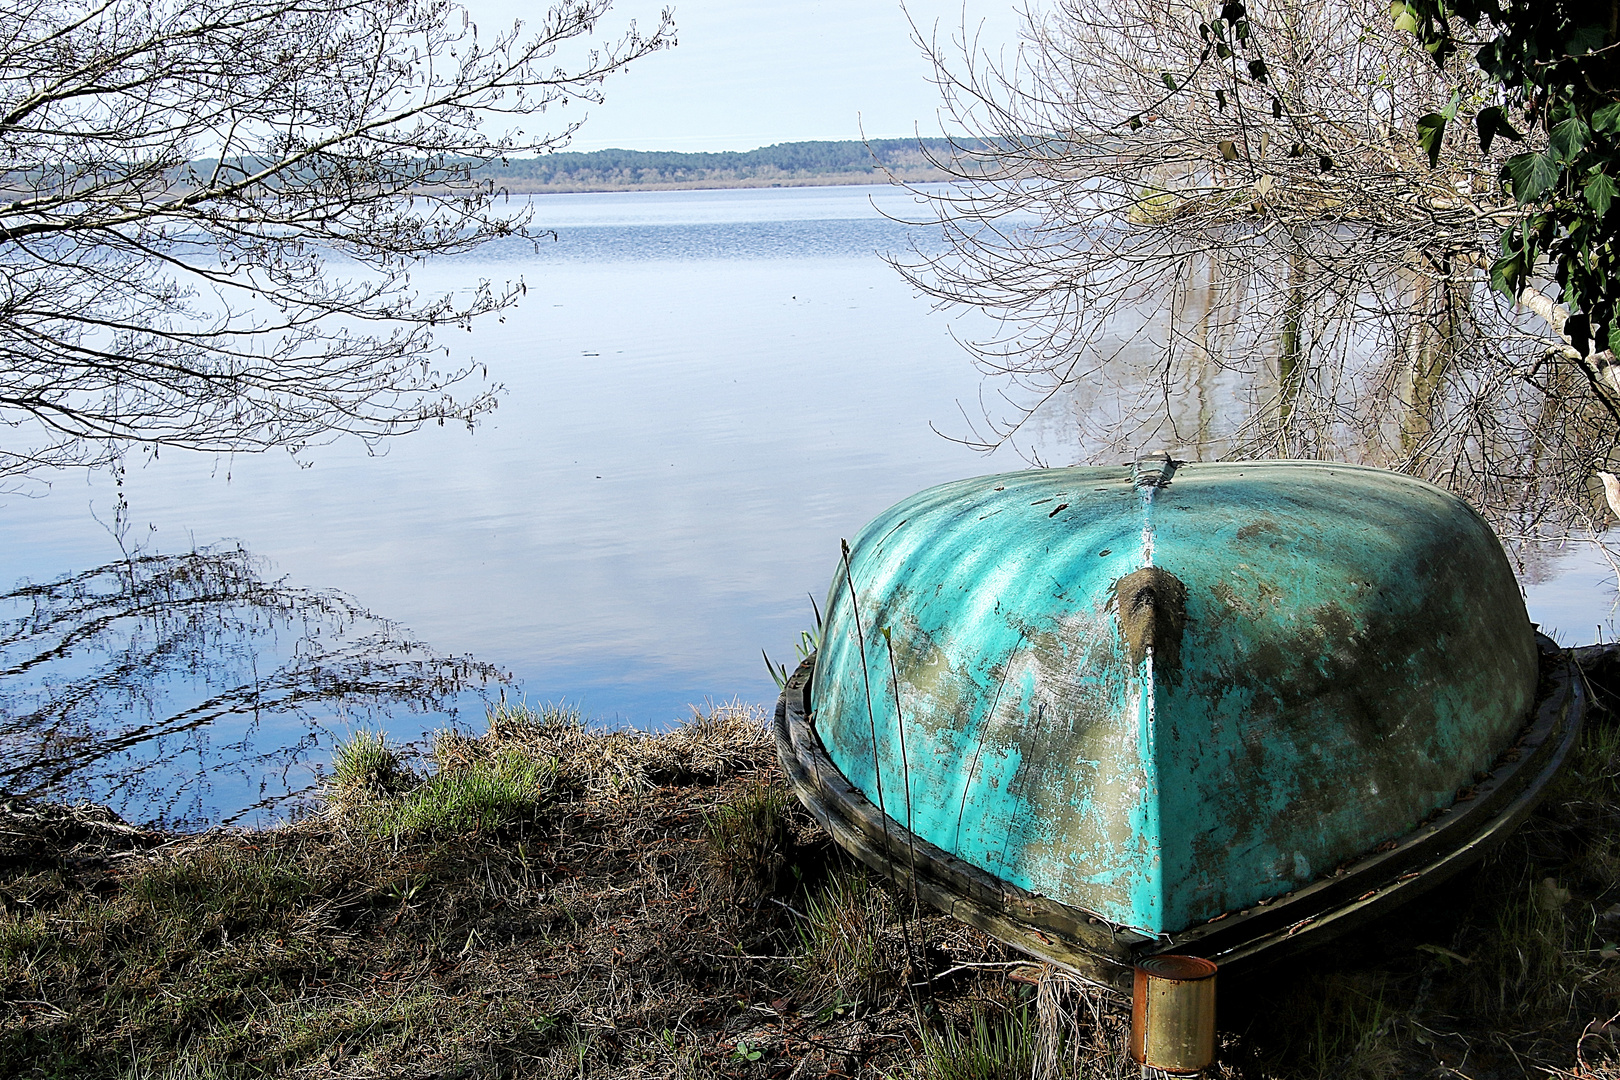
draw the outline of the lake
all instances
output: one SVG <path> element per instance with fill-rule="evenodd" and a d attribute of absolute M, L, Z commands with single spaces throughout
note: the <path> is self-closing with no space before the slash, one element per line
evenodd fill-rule
<path fill-rule="evenodd" d="M 50 717 L 8 737 L 14 759 L 36 753 L 41 722 L 77 765 L 66 769 L 4 758 L 12 791 L 33 787 L 112 803 L 129 817 L 191 825 L 274 816 L 281 798 L 308 785 L 344 730 L 371 725 L 408 740 L 450 723 L 481 729 L 483 701 L 496 695 L 570 704 L 603 723 L 664 727 L 707 701 L 774 699 L 760 651 L 787 662 L 833 574 L 840 540 L 896 500 L 936 482 L 1023 465 L 1013 452 L 979 453 L 936 432 L 963 436 L 980 410 L 981 379 L 955 338 L 984 330 L 977 317 L 932 311 L 878 255 L 905 245 L 912 231 L 882 215 L 910 213 L 910 198 L 889 188 L 835 187 L 534 196 L 535 225 L 557 234 L 537 250 L 514 242 L 427 264 L 414 278 L 425 293 L 522 276 L 528 291 L 518 309 L 445 341 L 484 364 L 508 392 L 478 429 L 429 428 L 370 453 L 354 442 L 315 448 L 300 462 L 282 454 L 219 458 L 168 452 L 154 462 L 131 461 L 121 483 L 128 519 L 117 521 L 119 487 L 108 473 L 65 475 L 0 500 L 0 584 L 52 585 L 13 591 L 0 609 L 0 715 Z M 1613 634 L 1614 574 L 1589 544 L 1536 552 L 1525 581 L 1532 616 L 1572 643 Z M 1056 417 L 1032 430 L 1041 459 L 1058 465 L 1092 460 Z"/>

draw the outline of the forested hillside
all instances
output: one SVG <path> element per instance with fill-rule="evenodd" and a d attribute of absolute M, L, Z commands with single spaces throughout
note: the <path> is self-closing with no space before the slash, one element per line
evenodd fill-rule
<path fill-rule="evenodd" d="M 492 168 L 486 173 L 496 184 L 514 192 L 611 190 L 626 188 L 734 187 L 883 182 L 883 168 L 911 180 L 945 179 L 927 157 L 951 158 L 951 145 L 944 139 L 893 139 L 864 142 L 856 140 L 783 143 L 744 152 L 692 153 L 609 149 L 591 152 L 562 152 L 531 159 L 511 159 L 503 166 Z"/>

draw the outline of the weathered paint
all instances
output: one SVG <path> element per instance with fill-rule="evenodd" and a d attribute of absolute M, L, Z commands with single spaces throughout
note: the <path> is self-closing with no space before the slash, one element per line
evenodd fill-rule
<path fill-rule="evenodd" d="M 838 769 L 897 823 L 1000 879 L 1149 934 L 1171 932 L 1292 889 L 1400 834 L 1454 798 L 1514 737 L 1533 701 L 1538 660 L 1530 626 L 1505 556 L 1485 525 L 1463 502 L 1423 482 L 1376 470 L 1299 461 L 1147 468 L 1073 468 L 1015 473 L 945 484 L 904 501 L 872 522 L 855 540 L 846 572 L 855 581 L 863 643 L 841 564 L 831 591 L 811 697 L 817 732 Z M 1158 583 L 1139 599 L 1148 630 L 1122 631 L 1118 597 Z"/>

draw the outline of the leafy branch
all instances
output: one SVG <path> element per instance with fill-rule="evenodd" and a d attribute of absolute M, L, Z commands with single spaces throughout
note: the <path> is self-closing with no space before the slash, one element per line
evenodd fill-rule
<path fill-rule="evenodd" d="M 1464 46 L 1463 33 L 1476 34 L 1475 64 L 1497 87 L 1501 102 L 1479 112 L 1476 122 L 1479 144 L 1486 153 L 1497 136 L 1519 141 L 1539 127 L 1546 135 L 1546 147 L 1517 154 L 1503 164 L 1498 180 L 1523 211 L 1501 231 L 1499 253 L 1490 268 L 1492 285 L 1510 297 L 1520 297 L 1543 262 L 1551 262 L 1563 303 L 1570 309 L 1561 331 L 1581 356 L 1611 350 L 1611 332 L 1620 298 L 1620 253 L 1615 249 L 1620 210 L 1616 206 L 1616 176 L 1620 174 L 1620 47 L 1617 41 L 1620 1 L 1581 3 L 1570 0 L 1530 3 L 1525 0 L 1397 0 L 1390 9 L 1397 29 L 1415 34 L 1439 65 Z M 1418 122 L 1426 144 L 1437 148 L 1455 111 L 1428 114 Z M 1516 130 L 1510 117 L 1521 118 L 1526 131 Z"/>

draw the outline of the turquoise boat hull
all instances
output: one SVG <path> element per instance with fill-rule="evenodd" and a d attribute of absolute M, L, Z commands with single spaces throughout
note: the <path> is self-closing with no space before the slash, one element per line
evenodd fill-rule
<path fill-rule="evenodd" d="M 881 515 L 858 534 L 832 581 L 819 653 L 788 683 L 777 723 L 785 765 L 801 796 L 853 851 L 898 877 L 927 879 L 937 902 L 953 909 L 979 895 L 977 921 L 1033 951 L 1100 978 L 1136 953 L 1192 938 L 1230 915 L 1257 911 L 1346 876 L 1350 868 L 1466 817 L 1473 824 L 1426 848 L 1430 863 L 1525 811 L 1540 787 L 1534 767 L 1560 762 L 1579 722 L 1578 688 L 1565 678 L 1552 705 L 1544 658 L 1504 553 L 1485 523 L 1462 501 L 1422 481 L 1378 470 L 1303 461 L 1179 465 L 1161 457 L 1124 467 L 1034 470 L 965 480 L 918 493 Z M 1231 954 L 1249 944 L 1225 932 L 1210 948 Z M 1535 754 L 1525 747 L 1545 719 Z"/>

